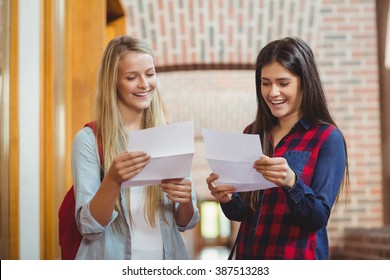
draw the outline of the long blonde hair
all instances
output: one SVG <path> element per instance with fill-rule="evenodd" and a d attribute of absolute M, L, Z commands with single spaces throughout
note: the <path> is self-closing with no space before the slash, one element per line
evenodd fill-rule
<path fill-rule="evenodd" d="M 132 51 L 149 54 L 153 57 L 153 53 L 146 43 L 138 39 L 126 35 L 115 38 L 109 42 L 104 52 L 99 71 L 98 80 L 98 85 L 95 106 L 96 115 L 97 135 L 101 140 L 104 161 L 103 166 L 104 175 L 107 174 L 113 160 L 117 155 L 127 150 L 127 139 L 128 135 L 122 120 L 118 105 L 117 92 L 117 78 L 119 62 L 123 56 Z M 144 119 L 143 127 L 148 128 L 164 124 L 165 120 L 163 112 L 163 107 L 157 89 L 156 89 L 150 105 L 144 112 L 143 121 Z M 155 226 L 155 216 L 161 201 L 163 199 L 162 192 L 158 186 L 147 186 L 146 191 L 144 210 L 145 216 L 150 225 Z M 116 204 L 115 208 L 123 218 L 123 211 L 119 198 Z M 126 202 L 129 195 L 129 189 L 126 189 Z"/>

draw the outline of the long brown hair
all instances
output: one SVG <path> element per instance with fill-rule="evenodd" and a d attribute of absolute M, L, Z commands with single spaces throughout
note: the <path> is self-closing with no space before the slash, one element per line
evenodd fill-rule
<path fill-rule="evenodd" d="M 263 151 L 265 155 L 272 156 L 273 150 L 272 143 L 268 140 L 274 126 L 278 123 L 278 119 L 272 114 L 262 95 L 261 88 L 261 82 L 262 68 L 270 63 L 277 62 L 292 73 L 299 77 L 301 86 L 301 102 L 300 109 L 301 113 L 310 124 L 331 124 L 337 127 L 328 109 L 325 93 L 315 59 L 314 55 L 311 49 L 302 39 L 294 37 L 287 37 L 282 39 L 273 41 L 262 48 L 257 57 L 255 71 L 255 78 L 258 110 L 255 120 L 252 124 L 250 133 L 259 134 L 262 142 Z M 251 209 L 255 208 L 261 195 L 259 191 L 244 193 L 242 196 Z M 346 158 L 345 174 L 338 196 L 339 198 L 340 191 L 348 191 L 349 179 L 347 148 L 344 139 Z"/>

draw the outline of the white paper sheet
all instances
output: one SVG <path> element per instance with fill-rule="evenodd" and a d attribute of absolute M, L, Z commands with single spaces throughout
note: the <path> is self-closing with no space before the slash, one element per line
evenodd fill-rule
<path fill-rule="evenodd" d="M 146 165 L 142 171 L 129 180 L 123 183 L 122 186 L 144 186 L 154 184 L 159 184 L 163 179 L 176 178 L 184 178 L 190 176 L 194 151 L 194 121 L 187 121 L 141 130 L 129 132 L 128 151 L 146 151 L 151 157 L 150 162 Z"/>
<path fill-rule="evenodd" d="M 262 150 L 259 135 L 238 133 L 234 132 L 224 132 L 203 128 L 203 135 L 206 152 L 206 157 L 212 171 L 220 176 L 216 183 L 218 185 L 231 185 L 236 187 L 238 192 L 272 188 L 277 186 L 272 183 L 264 179 L 262 175 L 256 171 L 253 167 L 254 162 L 262 155 Z"/>

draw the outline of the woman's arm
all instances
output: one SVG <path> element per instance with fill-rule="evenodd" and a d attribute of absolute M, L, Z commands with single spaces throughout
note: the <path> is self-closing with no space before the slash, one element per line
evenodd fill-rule
<path fill-rule="evenodd" d="M 284 188 L 287 198 L 287 202 L 294 216 L 294 219 L 309 231 L 315 231 L 327 225 L 331 210 L 340 188 L 341 183 L 345 172 L 346 160 L 346 155 L 344 145 L 344 141 L 340 131 L 336 129 L 329 136 L 324 143 L 319 152 L 318 157 L 313 176 L 313 179 L 310 187 L 306 186 L 298 176 L 297 183 L 291 188 Z"/>
<path fill-rule="evenodd" d="M 242 221 L 243 217 L 246 207 L 244 202 L 239 194 L 240 193 L 234 193 L 233 192 L 231 201 L 226 203 L 221 203 L 221 208 L 226 217 L 230 220 L 237 221 Z"/>
<path fill-rule="evenodd" d="M 176 210 L 175 221 L 179 228 L 187 228 L 187 225 L 189 225 L 190 221 L 193 222 L 194 214 L 197 214 L 197 210 L 194 205 L 195 201 L 194 203 L 195 194 L 193 193 L 191 180 L 187 179 L 167 179 L 162 181 L 161 186 L 162 190 L 167 194 L 167 198 L 174 202 L 179 204 Z"/>
<path fill-rule="evenodd" d="M 91 128 L 84 128 L 76 134 L 72 148 L 72 172 L 75 189 L 76 203 L 76 218 L 78 222 L 81 233 L 89 234 L 94 232 L 99 233 L 103 232 L 105 227 L 114 220 L 117 214 L 114 210 L 114 206 L 119 194 L 121 180 L 126 180 L 141 170 L 148 161 L 148 156 L 142 152 L 126 153 L 117 157 L 102 182 L 100 180 L 100 166 L 95 137 Z"/>
<path fill-rule="evenodd" d="M 237 221 L 241 221 L 245 210 L 245 205 L 238 193 L 234 193 L 237 189 L 233 186 L 222 185 L 216 186 L 215 182 L 219 177 L 216 173 L 211 173 L 206 180 L 210 192 L 220 204 L 223 211 L 226 217 L 231 220 Z"/>
<path fill-rule="evenodd" d="M 122 183 L 130 179 L 141 171 L 149 161 L 150 156 L 143 152 L 125 152 L 115 157 L 108 172 L 104 178 L 99 188 L 90 203 L 90 210 L 92 215 L 103 227 L 109 223 L 115 207 L 115 204 L 119 196 Z"/>

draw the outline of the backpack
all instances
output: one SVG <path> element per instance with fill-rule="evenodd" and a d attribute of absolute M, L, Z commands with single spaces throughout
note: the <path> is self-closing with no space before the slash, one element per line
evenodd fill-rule
<path fill-rule="evenodd" d="M 79 231 L 75 218 L 75 203 L 74 186 L 72 185 L 70 189 L 66 193 L 58 211 L 59 225 L 59 244 L 61 248 L 61 258 L 64 260 L 74 260 L 83 237 Z M 98 147 L 98 151 L 101 164 L 102 166 L 103 162 L 102 149 L 100 141 L 97 141 Z M 95 121 L 88 123 L 83 127 L 89 126 L 92 130 L 96 136 L 96 134 Z M 103 173 L 101 168 L 101 180 L 103 177 Z"/>

